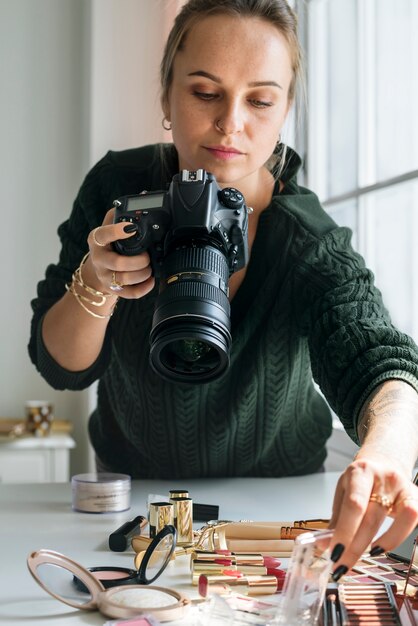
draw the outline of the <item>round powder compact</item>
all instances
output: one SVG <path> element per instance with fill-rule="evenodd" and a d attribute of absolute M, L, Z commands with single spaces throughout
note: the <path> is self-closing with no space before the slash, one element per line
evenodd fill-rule
<path fill-rule="evenodd" d="M 76 511 L 92 513 L 119 512 L 128 510 L 130 507 L 131 483 L 131 477 L 125 474 L 107 473 L 90 473 L 76 475 L 72 477 L 72 508 Z"/>
<path fill-rule="evenodd" d="M 175 605 L 179 599 L 161 589 L 134 586 L 136 587 L 123 589 L 120 588 L 112 594 L 112 603 L 126 607 L 126 606 L 133 607 L 140 609 L 155 608 L 161 608 Z"/>

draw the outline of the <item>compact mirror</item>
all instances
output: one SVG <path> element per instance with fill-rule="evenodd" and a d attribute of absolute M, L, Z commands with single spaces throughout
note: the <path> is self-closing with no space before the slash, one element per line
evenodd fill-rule
<path fill-rule="evenodd" d="M 58 600 L 75 608 L 86 610 L 99 609 L 106 617 L 130 617 L 145 613 L 152 614 L 161 621 L 168 621 L 181 618 L 190 604 L 190 600 L 173 590 L 160 587 L 148 586 L 148 582 L 159 576 L 168 563 L 175 545 L 175 536 L 170 530 L 161 537 L 156 537 L 145 552 L 138 572 L 128 588 L 127 583 L 106 589 L 98 577 L 98 571 L 90 571 L 64 555 L 50 550 L 41 550 L 32 553 L 28 556 L 27 563 L 30 572 L 39 585 L 47 592 Z M 106 571 L 106 568 L 92 568 L 92 570 Z M 139 579 L 143 580 L 142 584 L 136 584 Z M 113 568 L 119 571 L 124 568 Z"/>
<path fill-rule="evenodd" d="M 165 569 L 170 560 L 176 545 L 176 529 L 171 525 L 166 525 L 153 539 L 145 538 L 141 538 L 147 540 L 146 549 L 139 552 L 134 559 L 136 569 L 131 569 L 123 567 L 106 566 L 96 567 L 89 567 L 88 569 L 101 583 L 107 589 L 116 586 L 138 584 L 146 585 L 150 584 L 158 578 Z M 79 588 L 83 589 L 83 585 L 79 580 Z M 85 587 L 83 591 L 88 591 Z"/>
<path fill-rule="evenodd" d="M 104 588 L 94 575 L 74 561 L 56 552 L 48 550 L 40 550 L 30 554 L 27 560 L 29 571 L 41 587 L 51 595 L 61 601 L 75 608 L 91 609 L 96 607 L 96 598 Z"/>

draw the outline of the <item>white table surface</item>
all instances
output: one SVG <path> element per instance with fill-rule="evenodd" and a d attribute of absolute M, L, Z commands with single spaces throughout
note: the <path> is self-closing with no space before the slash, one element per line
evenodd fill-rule
<path fill-rule="evenodd" d="M 275 521 L 330 517 L 334 491 L 339 473 L 321 473 L 308 476 L 279 479 L 215 479 L 175 481 L 132 481 L 131 509 L 123 513 L 91 514 L 74 512 L 71 507 L 71 485 L 66 483 L 22 485 L 0 485 L 0 625 L 17 626 L 36 624 L 44 626 L 103 625 L 108 619 L 96 611 L 76 610 L 54 599 L 39 587 L 27 570 L 26 559 L 29 553 L 42 548 L 55 550 L 73 559 L 85 567 L 108 565 L 133 568 L 133 552 L 116 553 L 108 549 L 108 535 L 126 521 L 140 514 L 146 514 L 146 504 L 148 493 L 166 495 L 170 489 L 186 488 L 195 502 L 220 505 L 220 519 L 266 521 Z M 192 598 L 198 596 L 196 588 L 190 585 L 189 557 L 177 557 L 154 584 L 177 589 Z M 194 623 L 188 619 L 181 624 Z"/>

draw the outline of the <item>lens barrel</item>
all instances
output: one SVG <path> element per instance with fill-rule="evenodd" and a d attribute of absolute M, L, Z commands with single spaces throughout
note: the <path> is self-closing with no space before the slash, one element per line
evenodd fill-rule
<path fill-rule="evenodd" d="M 229 353 L 232 340 L 230 330 L 230 306 L 228 294 L 229 269 L 225 255 L 211 243 L 206 241 L 193 242 L 178 246 L 164 257 L 161 274 L 160 292 L 156 302 L 150 336 L 150 363 L 154 370 L 165 379 L 171 381 L 194 383 L 202 383 L 214 380 L 222 375 L 229 365 Z"/>

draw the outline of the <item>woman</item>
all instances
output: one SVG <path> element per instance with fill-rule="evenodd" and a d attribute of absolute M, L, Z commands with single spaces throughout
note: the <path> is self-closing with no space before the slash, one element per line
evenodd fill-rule
<path fill-rule="evenodd" d="M 373 554 L 396 547 L 415 526 L 418 518 L 417 488 L 411 483 L 411 472 L 418 454 L 418 349 L 412 340 L 393 327 L 371 276 L 360 256 L 351 249 L 349 229 L 338 227 L 322 209 L 313 193 L 296 185 L 299 156 L 279 143 L 280 133 L 295 96 L 301 57 L 296 31 L 296 18 L 284 0 L 190 0 L 182 9 L 169 36 L 161 66 L 163 123 L 172 130 L 174 146 L 152 146 L 106 155 L 85 178 L 69 219 L 58 229 L 63 244 L 59 263 L 49 267 L 35 299 L 30 354 L 41 374 L 56 388 L 83 389 L 99 378 L 98 405 L 89 422 L 90 436 L 98 458 L 98 467 L 127 472 L 135 477 L 184 478 L 202 476 L 279 476 L 320 472 L 331 427 L 330 411 L 313 386 L 312 375 L 360 450 L 338 482 L 331 523 L 335 530 L 333 555 L 336 580 L 357 560 L 374 536 L 386 514 L 391 513 L 396 521 L 373 545 Z M 229 277 L 232 341 L 230 366 L 219 379 L 200 385 L 165 381 L 149 367 L 149 338 L 159 281 L 154 278 L 149 250 L 133 256 L 118 255 L 111 244 L 137 236 L 137 224 L 114 223 L 113 199 L 126 195 L 165 189 L 176 172 L 200 169 L 213 173 L 219 186 L 239 188 L 252 210 L 248 227 L 249 263 Z"/>

